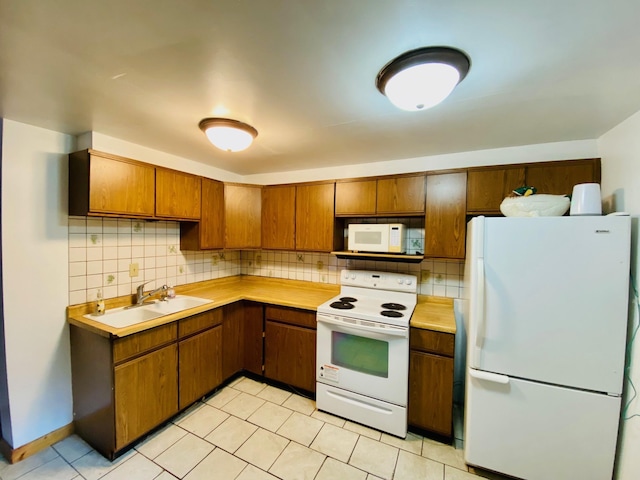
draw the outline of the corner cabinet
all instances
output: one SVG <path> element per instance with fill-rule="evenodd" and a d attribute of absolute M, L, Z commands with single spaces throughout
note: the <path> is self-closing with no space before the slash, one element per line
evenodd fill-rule
<path fill-rule="evenodd" d="M 466 200 L 467 178 L 466 172 L 459 172 L 455 173 L 427 175 L 426 209 L 425 224 L 425 256 L 432 257 L 460 259 L 465 258 L 466 222 Z"/>
<path fill-rule="evenodd" d="M 295 250 L 296 207 L 296 187 L 292 185 L 285 185 L 281 186 L 266 186 L 262 188 L 262 249 L 270 249 Z"/>
<path fill-rule="evenodd" d="M 224 208 L 225 248 L 232 249 L 256 249 L 261 247 L 261 186 L 233 184 L 224 184 Z"/>
<path fill-rule="evenodd" d="M 408 425 L 449 437 L 452 436 L 453 400 L 454 348 L 454 334 L 411 328 L 410 335 Z"/>
<path fill-rule="evenodd" d="M 155 168 L 151 165 L 125 158 L 89 149 L 69 154 L 69 214 L 81 216 L 95 215 L 100 216 L 140 217 L 152 218 L 155 214 Z"/>
<path fill-rule="evenodd" d="M 201 217 L 199 222 L 180 222 L 180 246 L 181 250 L 195 250 L 222 249 L 224 245 L 224 183 L 206 178 L 201 178 Z"/>
<path fill-rule="evenodd" d="M 340 248 L 343 242 L 344 233 L 334 217 L 335 184 L 332 183 L 301 185 L 296 186 L 296 250 L 330 252 Z"/>

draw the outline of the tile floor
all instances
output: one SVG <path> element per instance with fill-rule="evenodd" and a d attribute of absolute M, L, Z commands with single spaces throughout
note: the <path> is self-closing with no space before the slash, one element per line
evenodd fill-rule
<path fill-rule="evenodd" d="M 241 377 L 205 400 L 198 403 L 115 461 L 108 461 L 75 435 L 68 438 L 18 463 L 10 465 L 3 458 L 0 462 L 0 480 L 83 480 L 174 480 L 178 478 L 188 480 L 214 479 L 219 480 L 271 480 L 275 479 L 356 480 L 471 480 L 480 478 L 469 472 L 463 460 L 462 450 L 411 433 L 403 440 L 316 410 L 314 401 L 245 377 Z"/>

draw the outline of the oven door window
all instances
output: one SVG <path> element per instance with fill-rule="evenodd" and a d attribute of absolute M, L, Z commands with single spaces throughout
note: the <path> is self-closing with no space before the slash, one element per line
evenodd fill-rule
<path fill-rule="evenodd" d="M 335 331 L 332 331 L 331 361 L 335 365 L 343 367 L 351 370 L 384 378 L 388 378 L 389 372 L 389 343 L 384 341 Z"/>

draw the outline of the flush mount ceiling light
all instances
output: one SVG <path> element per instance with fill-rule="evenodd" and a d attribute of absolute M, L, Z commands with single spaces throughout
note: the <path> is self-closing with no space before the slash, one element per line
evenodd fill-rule
<path fill-rule="evenodd" d="M 230 152 L 236 152 L 244 150 L 249 147 L 258 133 L 256 129 L 245 123 L 235 120 L 223 118 L 205 118 L 199 122 L 199 127 L 206 135 L 211 143 L 219 149 Z"/>
<path fill-rule="evenodd" d="M 470 69 L 470 60 L 464 53 L 459 50 L 447 47 L 426 47 L 407 52 L 397 57 L 384 66 L 378 74 L 376 80 L 376 86 L 381 93 L 387 96 L 394 105 L 404 110 L 413 111 L 428 109 L 440 103 L 452 92 L 456 85 L 464 79 Z"/>

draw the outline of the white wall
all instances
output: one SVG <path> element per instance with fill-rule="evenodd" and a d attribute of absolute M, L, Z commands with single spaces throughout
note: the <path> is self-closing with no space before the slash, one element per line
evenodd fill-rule
<path fill-rule="evenodd" d="M 632 214 L 632 249 L 631 262 L 632 278 L 637 293 L 640 264 L 638 253 L 640 245 L 639 227 L 640 219 L 640 111 L 601 137 L 598 142 L 602 160 L 602 179 L 601 186 L 606 212 L 617 211 L 626 211 Z M 640 411 L 640 398 L 635 397 L 631 383 L 627 380 L 623 397 L 623 418 L 619 440 L 616 470 L 616 478 L 625 480 L 640 478 Z M 640 389 L 640 338 L 636 337 L 634 341 L 628 349 L 627 370 L 630 380 L 636 389 Z M 639 317 L 638 300 L 632 292 L 630 303 L 629 328 L 629 339 L 633 339 L 633 333 L 638 326 Z"/>
<path fill-rule="evenodd" d="M 69 336 L 65 310 L 68 296 L 67 154 L 75 149 L 74 137 L 4 119 L 2 161 L 2 227 L 4 324 L 7 376 L 8 398 L 2 400 L 8 404 L 9 413 L 4 407 L 0 413 L 4 437 L 15 449 L 72 422 L 72 408 Z"/>

